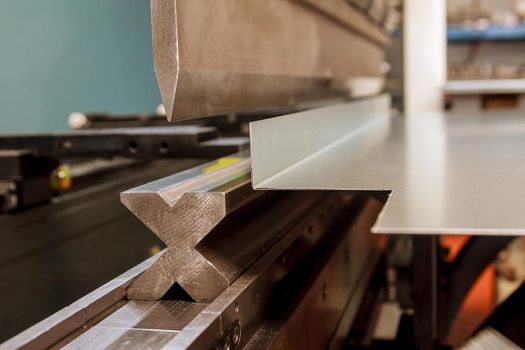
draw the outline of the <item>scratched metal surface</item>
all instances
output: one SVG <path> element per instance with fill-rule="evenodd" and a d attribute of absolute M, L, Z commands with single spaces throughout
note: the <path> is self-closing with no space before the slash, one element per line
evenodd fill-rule
<path fill-rule="evenodd" d="M 381 25 L 373 21 L 370 16 L 343 0 L 315 1 L 310 0 L 300 1 L 280 0 L 265 1 L 249 0 L 241 1 L 207 0 L 195 1 L 153 0 L 151 4 L 154 65 L 160 92 L 170 121 L 204 117 L 243 111 L 252 111 L 273 107 L 286 107 L 293 106 L 300 102 L 350 94 L 354 96 L 362 78 L 373 82 L 374 92 L 382 86 L 383 74 L 380 68 L 389 39 Z"/>
<path fill-rule="evenodd" d="M 525 235 L 525 119 L 521 114 L 500 112 L 471 115 L 447 115 L 440 112 L 421 114 L 411 118 L 391 117 L 384 113 L 372 114 L 355 125 L 348 123 L 348 128 L 337 132 L 331 143 L 305 154 L 302 136 L 298 138 L 289 135 L 308 135 L 314 139 L 326 137 L 323 132 L 336 129 L 334 125 L 342 115 L 350 119 L 360 119 L 351 103 L 320 109 L 316 112 L 300 113 L 251 123 L 253 184 L 256 189 L 327 189 L 369 191 L 392 191 L 373 230 L 376 233 L 418 234 Z M 294 161 L 274 167 L 283 153 L 290 159 L 295 158 L 290 152 L 302 153 Z M 320 126 L 319 120 L 323 120 L 324 126 Z M 379 101 L 370 100 L 371 105 Z"/>
<path fill-rule="evenodd" d="M 160 302 L 144 301 L 131 301 L 67 345 L 62 349 L 123 349 L 130 348 L 145 349 L 160 348 L 171 340 L 203 310 L 208 305 L 183 301 L 165 300 Z"/>

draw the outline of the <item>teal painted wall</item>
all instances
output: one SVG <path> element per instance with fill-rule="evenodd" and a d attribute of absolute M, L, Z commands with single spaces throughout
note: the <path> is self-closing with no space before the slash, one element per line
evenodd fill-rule
<path fill-rule="evenodd" d="M 0 5 L 0 132 L 19 132 L 67 130 L 67 116 L 74 111 L 107 111 L 116 113 L 153 111 L 160 102 L 160 98 L 154 77 L 152 63 L 149 0 L 1 0 Z"/>

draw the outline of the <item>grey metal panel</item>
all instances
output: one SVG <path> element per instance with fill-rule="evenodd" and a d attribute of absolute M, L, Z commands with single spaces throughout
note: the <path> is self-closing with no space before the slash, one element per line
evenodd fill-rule
<path fill-rule="evenodd" d="M 252 164 L 252 181 L 255 188 L 262 188 L 275 185 L 273 180 L 281 176 L 319 154 L 341 142 L 347 140 L 353 143 L 360 141 L 359 135 L 367 131 L 365 140 L 367 144 L 381 139 L 385 132 L 385 121 L 390 120 L 389 105 L 389 97 L 385 95 L 371 100 L 365 100 L 349 103 L 341 103 L 330 106 L 293 114 L 283 117 L 273 118 L 250 124 L 251 146 L 251 155 L 257 159 Z M 324 171 L 309 174 L 315 176 L 321 182 L 324 175 Z"/>
<path fill-rule="evenodd" d="M 521 115 L 509 113 L 497 115 L 449 116 L 439 112 L 422 114 L 406 120 L 401 117 L 388 118 L 381 112 L 364 117 L 354 103 L 341 105 L 251 123 L 253 186 L 257 189 L 326 189 L 368 191 L 393 191 L 372 231 L 379 233 L 422 234 L 525 235 L 525 166 L 525 119 Z M 377 106 L 384 97 L 367 100 L 371 111 Z M 333 135 L 332 143 L 325 144 L 329 135 Z M 319 143 L 322 147 L 310 147 Z"/>

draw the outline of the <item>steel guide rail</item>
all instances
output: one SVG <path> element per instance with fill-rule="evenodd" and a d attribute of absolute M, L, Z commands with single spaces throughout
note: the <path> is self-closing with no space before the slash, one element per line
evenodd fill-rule
<path fill-rule="evenodd" d="M 71 132 L 43 134 L 23 135 L 10 134 L 0 135 L 0 149 L 9 150 L 31 150 L 34 155 L 40 157 L 66 158 L 96 156 L 107 157 L 118 155 L 132 158 L 145 159 L 152 159 L 168 157 L 201 157 L 212 158 L 241 151 L 250 147 L 247 137 L 219 137 L 217 129 L 212 127 L 193 125 L 185 125 L 183 126 L 153 127 L 119 128 L 84 130 L 79 130 Z"/>
<path fill-rule="evenodd" d="M 369 232 L 382 204 L 370 206 L 364 198 L 354 198 L 343 192 L 335 193 L 318 191 L 309 193 L 311 199 L 307 200 L 301 192 L 292 195 L 300 199 L 306 212 L 299 210 L 289 217 L 298 217 L 270 234 L 274 239 L 255 246 L 261 253 L 245 263 L 244 268 L 233 274 L 226 288 L 216 296 L 203 303 L 181 300 L 140 301 L 127 299 L 132 287 L 166 255 L 169 248 L 68 307 L 1 345 L 0 349 L 61 347 L 72 348 L 119 348 L 132 342 L 134 346 L 157 348 L 216 348 L 228 346 L 245 346 L 266 322 L 268 313 L 275 312 L 282 320 L 281 327 L 291 333 L 288 321 L 297 309 L 305 311 L 311 303 L 303 301 L 319 297 L 324 304 L 318 317 L 328 317 L 330 327 L 325 328 L 326 332 L 316 335 L 316 341 L 328 345 L 337 327 L 356 283 L 362 283 L 364 267 L 378 249 L 375 238 Z M 143 195 L 155 187 L 162 190 L 156 193 L 170 203 L 177 202 L 187 193 L 191 196 L 208 193 L 218 188 L 228 192 L 229 186 L 248 164 L 238 157 L 238 161 L 226 166 L 213 168 L 216 163 L 186 171 L 174 189 L 164 185 L 166 181 L 142 189 Z M 278 202 L 265 202 L 266 194 L 260 194 L 251 202 L 243 189 L 244 194 L 222 202 L 253 209 L 252 204 L 263 199 L 264 204 L 272 203 L 274 215 L 280 215 L 278 204 L 287 201 L 280 197 Z M 237 230 L 254 236 L 265 231 L 266 225 L 237 226 Z M 281 295 L 288 295 L 290 308 L 275 307 L 282 304 Z M 203 178 L 187 176 L 193 171 L 200 171 Z M 219 230 L 223 235 L 235 237 L 235 233 Z M 218 260 L 209 259 L 215 267 L 219 267 Z M 177 194 L 178 186 L 189 191 Z M 235 214 L 237 210 L 230 210 L 226 219 Z M 208 242 L 208 249 L 219 247 Z M 275 344 L 281 343 L 280 337 L 275 337 Z M 206 168 L 211 169 L 209 174 L 201 171 Z M 248 246 L 246 252 L 255 252 Z M 293 199 L 295 207 L 301 207 Z M 243 240 L 241 235 L 234 240 Z M 209 180 L 215 176 L 217 181 Z"/>

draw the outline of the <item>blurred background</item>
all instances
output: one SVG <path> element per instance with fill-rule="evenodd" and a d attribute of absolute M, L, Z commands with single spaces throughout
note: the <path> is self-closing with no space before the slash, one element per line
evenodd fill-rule
<path fill-rule="evenodd" d="M 88 1 L 40 0 L 19 0 L 15 1 L 3 1 L 0 6 L 0 41 L 2 45 L 0 53 L 0 104 L 2 111 L 0 118 L 0 132 L 64 131 L 68 129 L 67 116 L 73 111 L 110 111 L 116 113 L 154 111 L 160 100 L 152 66 L 149 0 L 92 0 Z"/>
<path fill-rule="evenodd" d="M 447 56 L 448 62 L 448 78 L 452 80 L 467 79 L 525 79 L 525 58 L 523 54 L 525 47 L 525 0 L 447 0 L 448 44 Z"/>
<path fill-rule="evenodd" d="M 447 78 L 446 91 L 447 107 L 458 112 L 484 110 L 488 111 L 504 109 L 522 111 L 525 105 L 525 57 L 523 53 L 525 49 L 525 0 L 447 0 L 447 49 Z"/>

